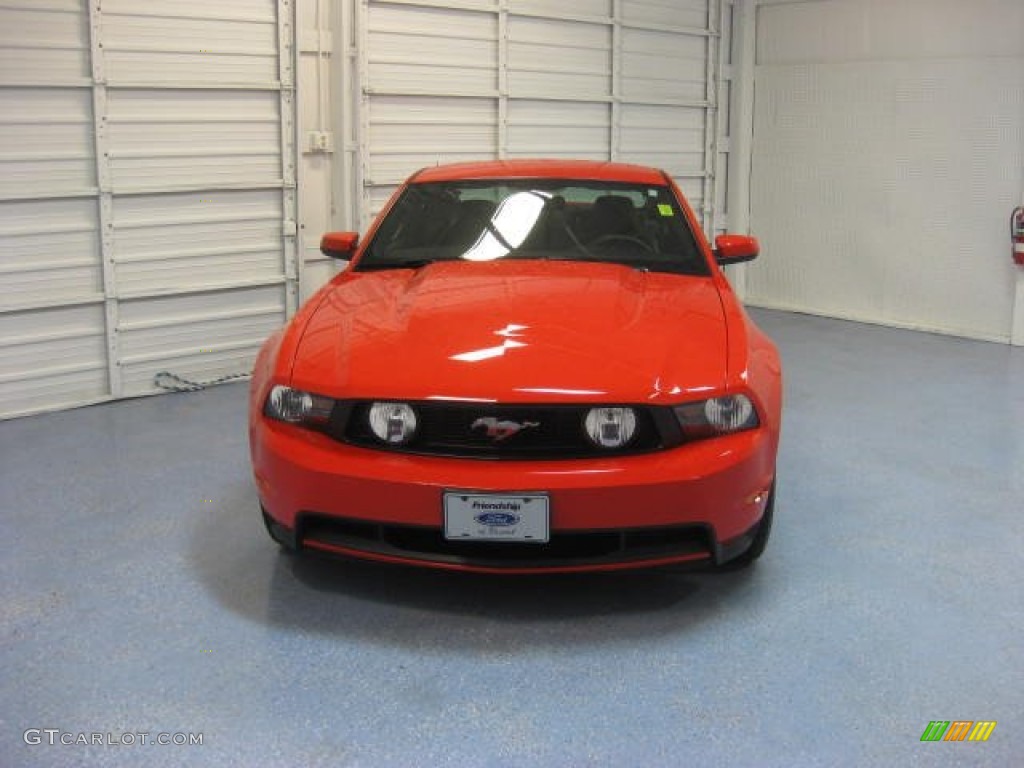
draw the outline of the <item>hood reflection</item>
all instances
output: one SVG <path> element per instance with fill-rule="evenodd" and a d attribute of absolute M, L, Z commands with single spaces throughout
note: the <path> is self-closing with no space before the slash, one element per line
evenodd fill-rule
<path fill-rule="evenodd" d="M 453 355 L 448 359 L 466 362 L 477 362 L 502 356 L 509 349 L 527 347 L 526 343 L 514 340 L 529 326 L 512 324 L 507 324 L 503 329 L 492 332 L 496 335 L 505 338 L 500 345 L 459 353 Z"/>

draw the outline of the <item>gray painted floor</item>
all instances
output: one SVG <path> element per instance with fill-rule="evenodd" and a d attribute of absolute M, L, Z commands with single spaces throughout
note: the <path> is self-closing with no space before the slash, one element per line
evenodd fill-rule
<path fill-rule="evenodd" d="M 787 367 L 787 404 L 775 532 L 764 559 L 750 572 L 715 575 L 648 574 L 515 580 L 437 574 L 279 555 L 262 530 L 247 466 L 244 383 L 0 423 L 0 531 L 5 549 L 0 586 L 0 765 L 581 766 L 768 766 L 1019 765 L 1024 749 L 1024 591 L 1021 587 L 1024 478 L 1024 350 L 783 313 L 755 313 L 780 344 Z M 202 733 L 203 746 L 93 746 L 23 743 L 29 728 L 91 733 Z M 920 743 L 930 720 L 996 720 L 988 743 Z"/>

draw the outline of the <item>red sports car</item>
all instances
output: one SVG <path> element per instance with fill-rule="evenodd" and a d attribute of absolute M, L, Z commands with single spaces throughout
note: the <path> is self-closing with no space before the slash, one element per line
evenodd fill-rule
<path fill-rule="evenodd" d="M 380 561 L 489 573 L 580 572 L 683 564 L 746 565 L 762 554 L 771 528 L 781 410 L 781 368 L 776 348 L 746 315 L 719 266 L 755 258 L 759 246 L 754 238 L 723 234 L 711 250 L 686 200 L 666 172 L 632 165 L 577 161 L 498 161 L 427 168 L 413 175 L 394 195 L 362 240 L 355 232 L 327 233 L 320 244 L 325 254 L 351 261 L 260 350 L 252 380 L 249 418 L 252 462 L 266 528 L 279 544 Z"/>

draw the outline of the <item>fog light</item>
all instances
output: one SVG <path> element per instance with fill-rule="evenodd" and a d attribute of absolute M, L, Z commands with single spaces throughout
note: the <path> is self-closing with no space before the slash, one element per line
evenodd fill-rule
<path fill-rule="evenodd" d="M 633 409 L 621 407 L 600 407 L 591 409 L 587 414 L 584 424 L 587 435 L 593 443 L 603 448 L 613 449 L 622 447 L 629 443 L 636 431 L 636 417 Z"/>
<path fill-rule="evenodd" d="M 370 407 L 368 417 L 370 427 L 375 436 L 381 441 L 391 445 L 402 445 L 407 443 L 414 437 L 417 427 L 417 418 L 414 410 L 408 404 L 397 402 L 375 402 Z"/>

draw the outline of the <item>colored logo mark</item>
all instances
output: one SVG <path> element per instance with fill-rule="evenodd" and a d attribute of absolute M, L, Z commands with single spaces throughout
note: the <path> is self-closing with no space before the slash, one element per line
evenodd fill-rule
<path fill-rule="evenodd" d="M 998 723 L 995 721 L 930 721 L 919 741 L 987 741 Z"/>

